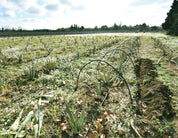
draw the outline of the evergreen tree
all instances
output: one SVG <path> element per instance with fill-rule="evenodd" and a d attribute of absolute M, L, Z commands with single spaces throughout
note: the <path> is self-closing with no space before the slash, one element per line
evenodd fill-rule
<path fill-rule="evenodd" d="M 177 35 L 178 37 L 178 0 L 174 0 L 170 10 L 167 14 L 167 16 L 164 23 L 162 25 L 163 29 L 164 29 L 169 33 L 167 34 L 173 35 Z"/>

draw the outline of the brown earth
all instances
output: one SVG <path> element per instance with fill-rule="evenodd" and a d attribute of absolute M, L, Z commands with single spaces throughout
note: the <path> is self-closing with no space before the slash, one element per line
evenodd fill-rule
<path fill-rule="evenodd" d="M 158 75 L 156 71 L 156 67 L 153 65 L 153 61 L 149 59 L 145 59 L 141 58 L 139 59 L 138 59 L 134 62 L 136 63 L 135 67 L 136 65 L 135 70 L 136 76 L 138 77 L 141 82 L 143 82 L 143 80 L 147 79 L 151 80 L 149 81 L 156 79 L 154 78 L 158 76 Z"/>
<path fill-rule="evenodd" d="M 156 78 L 158 75 L 156 71 L 156 68 L 153 63 L 152 60 L 148 59 L 138 59 L 136 62 L 136 66 L 135 71 L 139 81 L 138 82 L 137 102 L 138 106 L 138 110 L 139 114 L 143 115 L 145 118 L 150 119 L 155 116 L 159 118 L 163 117 L 166 118 L 170 118 L 174 113 L 171 106 L 171 97 L 172 93 L 168 87 L 161 82 L 156 79 Z"/>
<path fill-rule="evenodd" d="M 141 58 L 136 61 L 135 71 L 138 81 L 138 85 L 137 83 L 138 90 L 136 94 L 136 101 L 137 105 L 136 107 L 137 113 L 140 117 L 136 121 L 135 123 L 142 136 L 147 137 L 165 137 L 172 136 L 174 137 L 172 131 L 166 127 L 164 128 L 161 127 L 159 122 L 162 120 L 173 118 L 173 117 L 175 113 L 171 105 L 171 99 L 172 93 L 169 88 L 160 81 L 156 79 L 158 75 L 156 71 L 156 68 L 152 60 L 148 59 L 145 59 Z"/>

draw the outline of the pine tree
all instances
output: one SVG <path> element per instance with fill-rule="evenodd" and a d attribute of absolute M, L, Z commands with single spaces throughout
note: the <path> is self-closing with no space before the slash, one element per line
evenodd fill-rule
<path fill-rule="evenodd" d="M 162 25 L 163 29 L 164 29 L 169 33 L 167 34 L 173 35 L 177 35 L 178 37 L 178 0 L 174 0 L 170 10 L 167 14 L 167 16 L 164 23 Z"/>

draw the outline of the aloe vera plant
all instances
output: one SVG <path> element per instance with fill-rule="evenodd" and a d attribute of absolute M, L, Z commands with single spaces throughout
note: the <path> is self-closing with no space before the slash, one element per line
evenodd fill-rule
<path fill-rule="evenodd" d="M 69 121 L 72 128 L 72 130 L 74 134 L 78 134 L 82 128 L 84 121 L 85 115 L 86 101 L 87 97 L 85 100 L 85 103 L 84 103 L 81 115 L 80 119 L 79 116 L 79 110 L 77 110 L 75 117 L 74 119 L 74 116 L 71 112 L 66 102 L 65 101 L 67 116 L 68 114 Z"/>

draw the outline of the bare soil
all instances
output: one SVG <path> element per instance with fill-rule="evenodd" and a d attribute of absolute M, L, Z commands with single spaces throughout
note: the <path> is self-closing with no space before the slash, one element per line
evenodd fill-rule
<path fill-rule="evenodd" d="M 158 119 L 162 120 L 163 119 L 169 119 L 174 117 L 175 113 L 171 105 L 171 99 L 172 93 L 169 88 L 160 81 L 156 79 L 158 75 L 156 71 L 156 68 L 152 60 L 148 59 L 145 59 L 141 58 L 136 61 L 136 65 L 135 72 L 138 79 L 138 83 L 137 85 L 138 89 L 137 94 L 136 100 L 137 98 L 137 114 L 141 115 L 141 118 L 145 121 L 140 122 L 136 122 L 138 126 L 144 126 L 142 133 L 145 136 L 155 136 L 155 134 L 149 134 L 149 132 L 148 127 L 152 132 L 156 131 L 156 127 L 152 121 L 158 118 Z M 170 135 L 168 131 L 167 133 L 169 135 Z"/>

